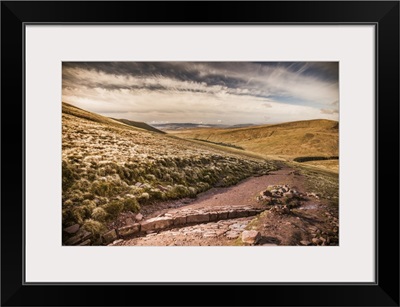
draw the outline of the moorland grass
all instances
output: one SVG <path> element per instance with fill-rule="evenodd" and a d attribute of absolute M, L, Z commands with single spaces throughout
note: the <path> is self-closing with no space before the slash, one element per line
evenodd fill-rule
<path fill-rule="evenodd" d="M 232 185 L 254 174 L 268 172 L 277 168 L 275 163 L 256 154 L 246 153 L 241 150 L 202 142 L 193 142 L 162 134 L 133 127 L 63 103 L 62 126 L 62 216 L 63 228 L 77 223 L 97 236 L 107 228 L 107 224 L 116 219 L 120 213 L 125 211 L 138 212 L 141 207 L 161 201 L 192 197 L 215 186 L 227 186 Z"/>

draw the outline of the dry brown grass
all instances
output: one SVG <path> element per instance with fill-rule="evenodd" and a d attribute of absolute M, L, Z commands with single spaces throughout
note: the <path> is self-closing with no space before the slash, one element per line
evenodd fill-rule
<path fill-rule="evenodd" d="M 325 169 L 333 171 L 337 173 L 339 172 L 339 160 L 335 159 L 337 160 L 327 160 L 313 161 L 303 162 L 302 164 L 313 166 L 319 168 Z"/>
<path fill-rule="evenodd" d="M 101 225 L 115 218 L 121 211 L 137 211 L 142 206 L 162 200 L 191 197 L 216 185 L 225 186 L 234 184 L 256 173 L 264 173 L 275 169 L 274 163 L 254 154 L 248 154 L 239 150 L 216 145 L 212 146 L 203 142 L 194 142 L 134 127 L 63 103 L 62 126 L 62 174 L 63 190 L 62 198 L 63 228 L 76 223 L 80 224 Z"/>
<path fill-rule="evenodd" d="M 245 150 L 261 154 L 265 156 L 270 155 L 278 156 L 289 159 L 299 156 L 334 156 L 338 155 L 338 122 L 327 120 L 311 120 L 309 121 L 302 121 L 279 124 L 232 129 L 218 129 L 212 128 L 190 129 L 170 132 L 179 137 L 189 139 L 199 139 L 219 143 L 229 144 L 244 148 Z"/>

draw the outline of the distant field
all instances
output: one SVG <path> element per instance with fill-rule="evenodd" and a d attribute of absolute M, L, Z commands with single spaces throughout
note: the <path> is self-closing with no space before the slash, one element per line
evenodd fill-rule
<path fill-rule="evenodd" d="M 240 147 L 246 150 L 268 156 L 276 156 L 289 159 L 300 156 L 338 156 L 338 122 L 329 120 L 311 120 L 309 121 L 300 121 L 273 125 L 257 126 L 233 129 L 205 128 L 198 129 L 172 130 L 167 132 L 183 138 L 190 139 L 198 139 L 216 143 L 222 143 Z"/>

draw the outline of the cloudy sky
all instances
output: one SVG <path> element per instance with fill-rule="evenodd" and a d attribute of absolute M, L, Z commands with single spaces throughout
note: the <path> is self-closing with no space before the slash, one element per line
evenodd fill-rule
<path fill-rule="evenodd" d="M 263 124 L 312 119 L 329 119 L 338 120 L 339 97 L 338 62 L 64 62 L 62 72 L 62 97 L 63 101 L 93 112 L 116 118 L 122 118 L 150 123 L 185 123 L 224 124 L 228 125 L 254 123 L 252 124 Z"/>

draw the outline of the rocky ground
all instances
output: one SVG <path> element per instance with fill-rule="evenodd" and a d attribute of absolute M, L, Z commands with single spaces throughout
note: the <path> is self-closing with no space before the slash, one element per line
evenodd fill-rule
<path fill-rule="evenodd" d="M 164 203 L 147 208 L 138 215 L 126 216 L 121 217 L 115 228 L 110 231 L 111 235 L 105 238 L 109 245 L 126 246 L 212 246 L 247 245 L 270 246 L 278 245 L 329 246 L 337 246 L 339 242 L 339 231 L 338 208 L 330 205 L 324 197 L 312 191 L 305 191 L 303 176 L 293 169 L 286 167 L 269 175 L 250 178 L 232 187 L 224 188 L 215 188 L 203 193 L 197 199 L 185 199 L 180 201 Z"/>
<path fill-rule="evenodd" d="M 227 220 L 221 220 L 216 222 L 204 223 L 180 228 L 176 228 L 159 232 L 151 232 L 142 237 L 138 237 L 128 240 L 118 240 L 111 244 L 120 246 L 127 245 L 134 245 L 141 246 L 145 245 L 158 246 L 221 246 L 232 245 L 245 229 L 252 219 L 251 217 L 240 218 Z"/>

